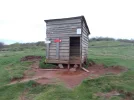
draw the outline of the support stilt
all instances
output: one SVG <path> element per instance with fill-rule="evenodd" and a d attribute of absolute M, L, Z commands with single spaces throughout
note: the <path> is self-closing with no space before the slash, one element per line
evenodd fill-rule
<path fill-rule="evenodd" d="M 68 64 L 68 72 L 70 68 L 70 64 Z"/>
<path fill-rule="evenodd" d="M 87 72 L 88 72 L 90 71 L 83 67 L 80 68 Z"/>
<path fill-rule="evenodd" d="M 82 66 L 82 64 L 80 64 L 80 69 Z"/>
<path fill-rule="evenodd" d="M 90 71 L 85 68 L 81 66 L 83 65 L 81 64 L 80 64 L 80 68 L 85 71 L 88 72 Z"/>

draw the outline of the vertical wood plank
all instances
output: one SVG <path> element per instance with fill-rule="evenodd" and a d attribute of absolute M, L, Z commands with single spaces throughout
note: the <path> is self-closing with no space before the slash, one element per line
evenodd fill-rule
<path fill-rule="evenodd" d="M 80 68 L 82 65 L 82 41 L 83 29 L 83 20 L 81 18 L 81 31 L 80 44 Z"/>
<path fill-rule="evenodd" d="M 48 60 L 49 56 L 49 43 L 46 44 L 47 48 L 46 57 Z"/>
<path fill-rule="evenodd" d="M 56 45 L 56 58 L 59 59 L 59 42 L 57 42 Z M 59 38 L 58 37 L 58 39 L 59 39 Z"/>
<path fill-rule="evenodd" d="M 70 47 L 71 49 L 70 44 L 70 36 L 69 39 L 69 57 L 68 68 L 68 72 L 70 68 L 70 56 L 71 58 L 70 51 Z"/>

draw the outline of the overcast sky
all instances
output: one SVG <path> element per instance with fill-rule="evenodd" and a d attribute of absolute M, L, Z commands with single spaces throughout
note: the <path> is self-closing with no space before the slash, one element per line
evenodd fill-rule
<path fill-rule="evenodd" d="M 86 19 L 91 33 L 91 37 L 101 36 L 105 37 L 124 38 L 130 39 L 133 38 L 134 40 L 134 0 L 0 0 L 0 40 L 11 40 L 21 42 L 27 42 L 44 41 L 45 37 L 45 24 L 44 20 L 47 19 L 70 17 L 73 17 L 77 16 L 84 15 Z"/>

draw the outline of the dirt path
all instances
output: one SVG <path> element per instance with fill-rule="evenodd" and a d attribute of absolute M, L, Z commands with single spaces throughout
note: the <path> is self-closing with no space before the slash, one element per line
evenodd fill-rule
<path fill-rule="evenodd" d="M 80 69 L 79 69 L 75 72 L 71 72 L 66 69 L 59 70 L 55 71 L 51 71 L 41 70 L 38 66 L 38 62 L 33 63 L 30 67 L 31 67 L 31 69 L 26 71 L 24 75 L 24 78 L 19 80 L 15 80 L 13 81 L 9 84 L 7 85 L 10 85 L 18 83 L 26 82 L 31 80 L 35 80 L 37 82 L 41 84 L 58 84 L 60 82 L 61 84 L 61 82 L 65 84 L 65 86 L 70 87 L 68 88 L 72 88 L 78 85 L 86 78 L 91 78 L 89 79 L 100 77 L 101 75 L 108 74 L 118 74 L 124 71 L 124 69 L 118 66 L 106 68 L 104 68 L 104 66 L 100 64 L 95 64 L 91 66 L 88 68 L 89 72 L 88 73 Z M 30 75 L 29 73 L 33 73 L 33 76 L 32 74 Z"/>

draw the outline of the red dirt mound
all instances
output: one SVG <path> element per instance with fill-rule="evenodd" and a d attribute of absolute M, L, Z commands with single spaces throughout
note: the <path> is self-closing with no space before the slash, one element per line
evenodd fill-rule
<path fill-rule="evenodd" d="M 59 81 L 65 83 L 66 86 L 72 88 L 80 84 L 85 78 L 89 78 L 91 79 L 99 77 L 102 75 L 109 74 L 118 74 L 125 71 L 126 69 L 122 68 L 124 67 L 116 66 L 106 68 L 101 64 L 95 64 L 87 68 L 89 71 L 88 73 L 84 71 L 81 69 L 77 69 L 77 71 L 75 72 L 68 71 L 68 69 L 61 69 L 53 71 L 43 70 L 38 67 L 38 62 L 39 61 L 35 62 L 30 66 L 31 68 L 31 69 L 25 72 L 24 77 L 22 80 L 18 80 L 21 82 L 24 82 L 30 80 L 35 80 L 40 84 L 52 84 L 50 83 L 55 84 L 59 82 L 56 80 L 61 80 Z M 17 81 L 13 81 L 15 82 L 11 82 L 11 84 L 17 82 Z"/>

